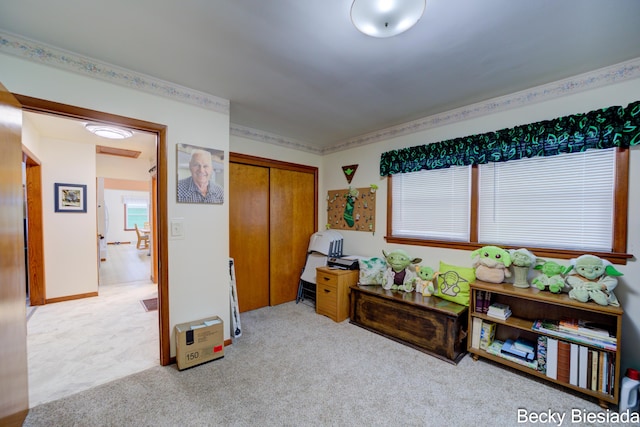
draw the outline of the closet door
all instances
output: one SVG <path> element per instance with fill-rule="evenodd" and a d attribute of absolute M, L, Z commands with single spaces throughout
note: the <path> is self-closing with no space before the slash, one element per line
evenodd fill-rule
<path fill-rule="evenodd" d="M 315 174 L 308 172 L 270 168 L 270 255 L 271 259 L 270 278 L 270 304 L 275 305 L 295 300 L 301 271 L 305 264 L 310 236 L 315 232 L 316 222 L 316 209 Z"/>
<path fill-rule="evenodd" d="M 269 168 L 230 162 L 229 167 L 230 251 L 230 256 L 234 258 L 235 266 L 238 304 L 240 312 L 249 311 L 269 305 L 269 277 L 270 273 L 269 258 Z"/>

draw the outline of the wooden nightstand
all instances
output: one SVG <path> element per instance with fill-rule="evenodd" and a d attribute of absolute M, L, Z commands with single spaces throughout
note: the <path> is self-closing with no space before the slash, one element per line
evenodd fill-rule
<path fill-rule="evenodd" d="M 349 317 L 349 298 L 350 286 L 355 285 L 359 277 L 359 270 L 351 270 L 331 269 L 327 267 L 318 267 L 316 278 L 316 313 L 327 316 L 336 322 L 341 322 Z"/>

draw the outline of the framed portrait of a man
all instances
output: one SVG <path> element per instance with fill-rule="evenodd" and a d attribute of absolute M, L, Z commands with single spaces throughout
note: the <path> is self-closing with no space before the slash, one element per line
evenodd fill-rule
<path fill-rule="evenodd" d="M 177 144 L 177 203 L 222 204 L 224 200 L 224 151 L 185 144 Z"/>

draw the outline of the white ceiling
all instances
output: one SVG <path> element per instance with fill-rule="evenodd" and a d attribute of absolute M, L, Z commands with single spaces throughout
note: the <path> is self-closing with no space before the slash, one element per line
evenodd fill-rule
<path fill-rule="evenodd" d="M 370 38 L 358 32 L 349 21 L 350 0 L 188 0 L 184 1 L 130 0 L 91 1 L 83 0 L 1 0 L 0 5 L 0 29 L 82 55 L 230 100 L 230 122 L 292 139 L 323 149 L 368 133 L 449 110 L 548 83 L 640 57 L 640 0 L 428 0 L 424 17 L 410 31 L 389 39 Z"/>
<path fill-rule="evenodd" d="M 28 112 L 24 112 L 24 120 L 29 122 L 37 131 L 41 136 L 53 139 L 58 139 L 66 141 L 113 147 L 129 150 L 140 151 L 138 158 L 147 160 L 151 163 L 155 162 L 156 156 L 156 135 L 154 134 L 131 129 L 133 132 L 133 137 L 122 140 L 114 140 L 102 138 L 91 133 L 84 128 L 87 121 L 60 117 L 47 114 Z"/>

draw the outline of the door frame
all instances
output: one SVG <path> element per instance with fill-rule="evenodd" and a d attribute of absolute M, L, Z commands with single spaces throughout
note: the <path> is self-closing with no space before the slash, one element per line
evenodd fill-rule
<path fill-rule="evenodd" d="M 22 148 L 23 159 L 26 169 L 26 190 L 27 226 L 26 245 L 28 249 L 28 253 L 26 269 L 26 277 L 28 278 L 29 290 L 29 302 L 30 306 L 45 305 L 46 293 L 44 263 L 43 222 L 41 166 L 40 161 L 23 143 Z"/>
<path fill-rule="evenodd" d="M 157 269 L 158 281 L 159 345 L 160 365 L 165 366 L 171 364 L 170 348 L 169 303 L 168 280 L 168 216 L 167 149 L 167 126 L 155 123 L 60 103 L 31 97 L 14 93 L 13 95 L 21 104 L 24 111 L 42 113 L 69 118 L 107 123 L 126 127 L 155 134 L 157 135 L 156 154 L 157 206 L 155 220 L 156 242 L 155 251 L 158 258 L 153 260 L 155 264 L 151 269 Z"/>

